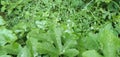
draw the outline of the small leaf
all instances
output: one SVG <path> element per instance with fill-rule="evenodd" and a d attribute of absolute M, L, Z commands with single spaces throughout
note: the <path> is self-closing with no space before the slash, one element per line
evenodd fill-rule
<path fill-rule="evenodd" d="M 102 0 L 104 2 L 109 3 L 113 0 Z"/>
<path fill-rule="evenodd" d="M 7 9 L 6 8 L 4 5 L 1 9 L 1 12 L 3 12 Z"/>

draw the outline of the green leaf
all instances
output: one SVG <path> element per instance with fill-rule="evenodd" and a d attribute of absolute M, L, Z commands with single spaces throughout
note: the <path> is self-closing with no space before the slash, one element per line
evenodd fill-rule
<path fill-rule="evenodd" d="M 118 48 L 120 48 L 120 44 L 119 46 L 120 42 L 120 38 L 119 40 L 116 35 L 115 36 L 114 32 L 111 27 L 112 27 L 111 24 L 108 24 L 101 30 L 99 36 L 100 34 L 99 38 L 100 37 L 99 41 L 101 45 L 101 48 L 105 57 L 117 57 L 116 51 L 117 53 Z"/>
<path fill-rule="evenodd" d="M 17 57 L 32 57 L 30 53 L 31 52 L 25 45 L 24 49 L 23 47 Z"/>
<path fill-rule="evenodd" d="M 38 28 L 43 29 L 45 29 L 46 25 L 46 21 L 36 21 L 35 24 L 36 24 Z"/>
<path fill-rule="evenodd" d="M 81 42 L 86 44 L 82 44 L 82 46 L 86 49 L 91 49 L 89 50 L 93 49 L 98 50 L 99 48 L 98 40 L 97 35 L 98 34 L 89 33 L 87 37 L 86 35 L 86 37 L 81 39 Z"/>
<path fill-rule="evenodd" d="M 4 55 L 7 54 L 7 53 L 3 47 L 4 46 L 0 46 L 0 55 Z"/>
<path fill-rule="evenodd" d="M 0 55 L 0 57 L 11 57 L 13 56 L 7 55 Z"/>
<path fill-rule="evenodd" d="M 4 5 L 1 9 L 1 12 L 3 12 L 7 9 L 6 8 Z"/>
<path fill-rule="evenodd" d="M 5 23 L 5 22 L 2 17 L 1 15 L 0 18 L 0 25 L 4 25 Z"/>
<path fill-rule="evenodd" d="M 64 55 L 65 55 L 69 57 L 74 57 L 79 54 L 79 51 L 76 49 L 66 49 L 64 53 Z"/>
<path fill-rule="evenodd" d="M 52 44 L 45 42 L 41 43 L 38 43 L 38 51 L 40 54 L 44 54 L 48 53 L 50 55 L 58 55 L 58 51 Z M 49 48 L 48 49 L 48 47 L 49 47 Z"/>
<path fill-rule="evenodd" d="M 12 43 L 14 44 L 6 45 L 2 48 L 4 48 L 4 52 L 5 51 L 9 54 L 14 54 L 14 55 L 18 54 L 21 49 L 22 48 L 20 44 L 16 43 Z"/>
<path fill-rule="evenodd" d="M 23 21 L 24 22 L 17 23 L 13 28 L 12 26 L 12 30 L 16 33 L 23 32 L 28 30 L 27 27 L 28 29 L 28 24 L 27 23 Z"/>
<path fill-rule="evenodd" d="M 52 43 L 53 43 L 53 39 L 52 41 L 51 36 L 52 33 L 46 33 L 48 32 L 44 33 L 44 31 L 37 29 L 33 29 L 32 31 L 28 33 L 27 38 L 29 39 L 33 38 L 38 40 L 39 41 L 46 41 Z M 47 36 L 46 37 L 46 35 L 47 35 Z"/>
<path fill-rule="evenodd" d="M 64 50 L 75 47 L 77 44 L 76 40 L 74 39 L 68 39 L 70 38 L 66 39 L 65 44 L 64 42 L 63 50 Z"/>
<path fill-rule="evenodd" d="M 5 1 L 1 1 L 2 6 L 3 5 L 6 5 L 6 2 Z"/>
<path fill-rule="evenodd" d="M 34 57 L 38 55 L 38 51 L 40 51 L 36 48 L 38 48 L 38 40 L 34 38 L 31 38 L 26 41 L 26 45 L 31 52 L 30 52 L 32 57 Z"/>
<path fill-rule="evenodd" d="M 15 34 L 14 35 L 12 31 L 5 28 L 2 28 L 1 26 L 0 31 L 0 40 L 1 38 L 0 42 L 0 46 L 3 46 L 7 43 L 13 43 L 16 39 L 17 41 L 17 38 Z"/>
<path fill-rule="evenodd" d="M 104 57 L 102 56 L 98 53 L 96 52 L 98 51 L 93 50 L 89 50 L 87 51 L 86 51 L 82 53 L 82 57 Z"/>
<path fill-rule="evenodd" d="M 60 27 L 55 28 L 57 27 L 54 28 L 55 38 L 55 42 L 57 49 L 58 47 L 59 53 L 62 52 L 63 47 L 62 46 L 61 38 L 62 34 L 62 31 Z"/>
<path fill-rule="evenodd" d="M 113 0 L 102 0 L 104 2 L 109 3 Z"/>

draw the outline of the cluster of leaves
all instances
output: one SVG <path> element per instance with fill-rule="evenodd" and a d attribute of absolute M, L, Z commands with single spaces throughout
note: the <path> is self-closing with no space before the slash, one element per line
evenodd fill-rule
<path fill-rule="evenodd" d="M 0 49 L 0 57 L 120 57 L 120 38 L 119 40 L 120 32 L 120 5 L 120 1 L 118 0 L 24 0 L 15 0 L 0 0 Z"/>

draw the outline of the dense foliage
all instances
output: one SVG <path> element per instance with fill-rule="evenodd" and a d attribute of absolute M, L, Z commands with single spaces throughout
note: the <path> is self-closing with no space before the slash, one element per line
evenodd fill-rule
<path fill-rule="evenodd" d="M 120 57 L 120 8 L 120 0 L 0 0 L 0 57 Z"/>

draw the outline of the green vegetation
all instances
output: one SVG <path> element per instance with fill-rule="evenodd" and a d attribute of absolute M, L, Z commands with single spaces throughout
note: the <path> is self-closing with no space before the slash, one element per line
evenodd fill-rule
<path fill-rule="evenodd" d="M 0 0 L 0 57 L 120 57 L 120 8 L 120 1 L 118 0 Z"/>

